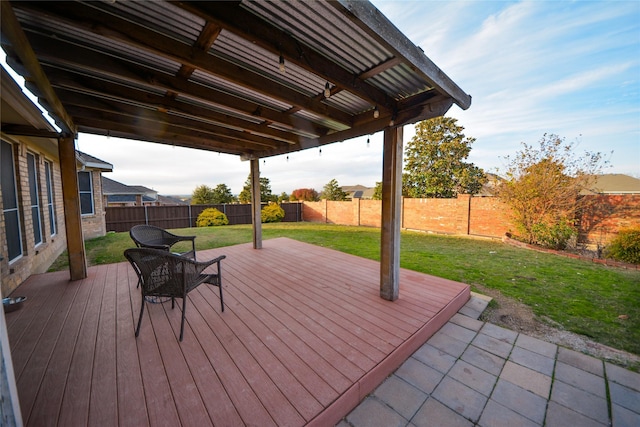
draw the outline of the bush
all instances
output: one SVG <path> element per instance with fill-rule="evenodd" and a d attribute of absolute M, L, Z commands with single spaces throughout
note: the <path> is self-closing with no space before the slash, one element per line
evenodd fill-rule
<path fill-rule="evenodd" d="M 261 219 L 262 223 L 280 222 L 284 218 L 285 214 L 284 210 L 276 203 L 270 203 L 262 209 L 261 214 Z"/>
<path fill-rule="evenodd" d="M 633 228 L 621 230 L 605 249 L 604 253 L 605 257 L 634 264 L 640 264 L 640 227 L 635 227 Z"/>
<path fill-rule="evenodd" d="M 207 208 L 200 213 L 196 221 L 196 227 L 202 227 L 215 226 L 228 225 L 229 223 L 227 216 L 222 212 L 215 208 Z"/>
<path fill-rule="evenodd" d="M 547 248 L 561 250 L 574 246 L 577 236 L 577 232 L 574 226 L 570 222 L 566 220 L 550 226 L 543 223 L 535 224 L 531 230 L 532 237 L 535 243 Z"/>

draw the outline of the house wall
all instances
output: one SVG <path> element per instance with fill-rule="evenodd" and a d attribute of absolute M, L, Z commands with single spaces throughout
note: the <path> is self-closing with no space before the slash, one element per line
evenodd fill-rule
<path fill-rule="evenodd" d="M 22 256 L 10 263 L 7 256 L 8 250 L 5 234 L 4 215 L 0 215 L 0 254 L 4 259 L 0 261 L 1 291 L 3 296 L 8 296 L 15 288 L 32 274 L 45 272 L 50 265 L 66 249 L 66 238 L 59 159 L 49 153 L 43 152 L 41 148 L 29 142 L 29 140 L 16 137 L 3 136 L 2 139 L 13 145 L 14 162 L 21 228 L 23 252 Z M 27 163 L 27 151 L 36 156 L 36 166 L 41 215 L 42 243 L 36 246 L 33 237 L 33 223 L 30 206 L 30 196 Z M 49 223 L 49 213 L 47 207 L 47 197 L 45 168 L 44 163 L 46 159 L 51 163 L 53 180 L 52 184 L 57 228 L 55 235 L 51 234 Z M 0 209 L 2 209 L 2 198 L 0 192 Z"/>
<path fill-rule="evenodd" d="M 82 215 L 82 221 L 83 235 L 84 239 L 89 239 L 104 236 L 106 232 L 105 206 L 104 202 L 105 198 L 102 193 L 101 172 L 97 170 L 92 170 L 92 184 L 94 200 L 94 214 L 90 215 Z"/>

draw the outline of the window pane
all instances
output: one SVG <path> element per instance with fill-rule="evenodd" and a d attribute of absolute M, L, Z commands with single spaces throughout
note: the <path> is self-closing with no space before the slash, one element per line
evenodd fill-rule
<path fill-rule="evenodd" d="M 32 212 L 33 224 L 33 228 L 34 242 L 36 245 L 42 242 L 42 237 L 40 221 L 40 210 L 38 206 L 31 207 Z"/>
<path fill-rule="evenodd" d="M 8 250 L 8 257 L 10 261 L 22 255 L 22 248 L 20 234 L 20 224 L 17 210 L 4 211 L 5 227 Z"/>
<path fill-rule="evenodd" d="M 35 155 L 28 153 L 27 158 L 28 171 L 29 181 L 30 197 L 31 205 L 38 205 L 37 183 L 36 174 Z"/>
<path fill-rule="evenodd" d="M 50 235 L 52 236 L 56 234 L 57 230 L 56 225 L 56 221 L 55 208 L 53 198 L 53 185 L 52 168 L 50 162 L 46 161 L 45 164 L 46 186 L 47 188 L 47 205 L 49 216 Z"/>
<path fill-rule="evenodd" d="M 80 192 L 85 191 L 91 192 L 91 182 L 90 173 L 88 172 L 78 172 L 78 184 Z"/>
<path fill-rule="evenodd" d="M 89 193 L 80 193 L 81 214 L 93 214 L 93 210 L 92 195 Z"/>
<path fill-rule="evenodd" d="M 32 218 L 34 243 L 37 245 L 42 243 L 41 220 L 40 207 L 38 191 L 38 184 L 36 162 L 36 156 L 30 153 L 27 153 L 27 160 L 30 194 Z"/>
<path fill-rule="evenodd" d="M 13 146 L 5 141 L 0 141 L 0 174 L 2 193 L 4 224 L 4 232 L 7 244 L 9 261 L 12 261 L 22 255 L 22 243 L 20 219 L 18 210 L 13 151 Z"/>
<path fill-rule="evenodd" d="M 3 200 L 3 208 L 6 210 L 17 208 L 17 203 L 13 157 L 12 145 L 2 140 L 0 150 L 0 158 L 1 162 L 0 167 L 0 177 Z"/>

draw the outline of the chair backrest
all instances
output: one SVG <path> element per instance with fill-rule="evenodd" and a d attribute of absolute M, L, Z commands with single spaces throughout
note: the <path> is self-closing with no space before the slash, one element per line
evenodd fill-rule
<path fill-rule="evenodd" d="M 130 230 L 130 235 L 132 239 L 138 247 L 143 247 L 146 245 L 152 245 L 169 244 L 165 241 L 168 234 L 164 229 L 150 225 L 135 225 Z"/>
<path fill-rule="evenodd" d="M 182 297 L 185 293 L 185 288 L 183 271 L 185 259 L 162 250 L 149 248 L 132 248 L 125 250 L 124 255 L 131 264 L 140 281 L 143 296 L 178 297 Z"/>

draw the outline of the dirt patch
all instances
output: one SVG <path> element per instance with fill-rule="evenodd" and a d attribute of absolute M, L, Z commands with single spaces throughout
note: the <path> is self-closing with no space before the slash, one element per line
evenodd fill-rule
<path fill-rule="evenodd" d="M 640 356 L 609 347 L 593 341 L 586 337 L 564 330 L 549 319 L 542 320 L 533 313 L 532 309 L 516 300 L 504 296 L 498 291 L 476 284 L 479 293 L 492 297 L 496 303 L 489 306 L 481 316 L 481 320 L 491 323 L 549 342 L 617 364 L 638 371 L 640 370 Z"/>

